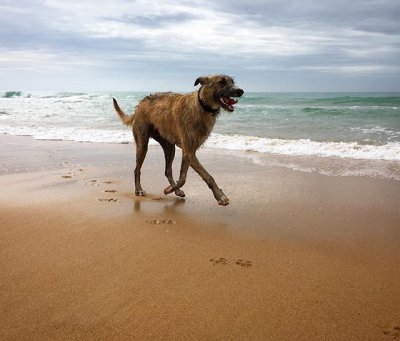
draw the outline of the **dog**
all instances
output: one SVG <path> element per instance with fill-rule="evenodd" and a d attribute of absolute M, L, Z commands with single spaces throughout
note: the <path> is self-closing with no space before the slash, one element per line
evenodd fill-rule
<path fill-rule="evenodd" d="M 180 197 L 184 197 L 185 193 L 180 188 L 185 184 L 189 165 L 197 172 L 208 185 L 219 205 L 225 206 L 229 204 L 229 199 L 218 186 L 213 178 L 201 164 L 196 156 L 196 151 L 206 140 L 210 134 L 222 109 L 229 112 L 234 112 L 234 105 L 238 102 L 231 97 L 239 98 L 244 94 L 243 90 L 235 86 L 234 80 L 226 75 L 212 75 L 197 78 L 193 86 L 201 85 L 199 90 L 188 94 L 181 94 L 169 92 L 151 94 L 142 99 L 131 116 L 126 115 L 119 106 L 115 98 L 113 98 L 113 105 L 122 122 L 127 125 L 132 127 L 136 148 L 136 167 L 134 172 L 135 184 L 135 195 L 144 197 L 146 193 L 142 188 L 140 181 L 141 168 L 148 149 L 149 137 L 155 140 L 162 146 L 165 156 L 165 173 L 170 185 L 163 191 L 166 195 L 173 192 Z M 179 180 L 175 183 L 172 172 L 172 164 L 175 154 L 175 145 L 182 149 L 182 159 Z"/>

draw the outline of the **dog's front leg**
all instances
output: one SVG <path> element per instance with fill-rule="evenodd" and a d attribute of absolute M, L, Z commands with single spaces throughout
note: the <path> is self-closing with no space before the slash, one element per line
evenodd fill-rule
<path fill-rule="evenodd" d="M 184 154 L 183 153 L 182 158 L 179 181 L 177 181 L 175 185 L 171 185 L 166 188 L 165 187 L 164 194 L 166 195 L 171 193 L 180 188 L 185 184 L 188 170 L 189 166 L 189 160 L 190 158 L 188 154 Z"/>
<path fill-rule="evenodd" d="M 229 200 L 225 195 L 221 189 L 219 188 L 214 179 L 201 164 L 197 158 L 195 154 L 192 154 L 189 159 L 190 166 L 198 173 L 207 184 L 208 186 L 212 191 L 219 205 L 225 206 L 229 204 Z"/>

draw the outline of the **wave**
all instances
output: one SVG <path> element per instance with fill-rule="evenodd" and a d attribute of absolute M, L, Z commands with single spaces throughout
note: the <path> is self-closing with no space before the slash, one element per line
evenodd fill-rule
<path fill-rule="evenodd" d="M 10 98 L 19 97 L 23 94 L 22 93 L 21 91 L 7 91 L 1 96 L 4 98 Z"/>
<path fill-rule="evenodd" d="M 377 146 L 373 145 L 360 144 L 356 142 L 319 142 L 306 139 L 293 140 L 264 138 L 248 136 L 236 135 L 230 136 L 214 133 L 209 138 L 205 144 L 205 148 L 218 148 L 242 151 L 250 151 L 286 155 L 294 155 L 299 156 L 303 155 L 323 157 L 332 157 L 373 160 L 385 160 L 400 161 L 400 143 L 396 142 L 390 142 L 384 145 Z"/>
<path fill-rule="evenodd" d="M 87 96 L 87 97 L 91 96 L 85 93 L 75 92 L 59 92 L 45 93 L 47 92 L 42 93 L 38 92 L 40 93 L 35 93 L 34 96 L 36 98 L 50 99 L 54 98 L 57 99 L 61 99 L 73 97 L 84 97 Z"/>
<path fill-rule="evenodd" d="M 369 94 L 353 93 L 346 94 L 334 93 L 248 93 L 243 96 L 238 103 L 247 104 L 285 104 L 299 106 L 312 107 L 321 105 L 324 106 L 330 106 L 334 105 L 341 106 L 347 106 L 345 105 L 355 106 L 359 105 L 368 107 L 372 106 L 397 107 L 400 105 L 400 93 L 373 93 Z"/>
<path fill-rule="evenodd" d="M 248 151 L 283 155 L 304 156 L 333 157 L 372 160 L 383 160 L 400 161 L 400 142 L 392 142 L 382 145 L 360 144 L 356 142 L 320 142 L 307 139 L 290 140 L 284 139 L 273 139 L 250 136 L 238 135 L 226 135 L 215 133 L 210 135 L 203 147 L 214 149 L 224 149 L 236 151 Z M 40 127 L 22 127 L 0 126 L 0 133 L 6 134 L 30 136 L 40 140 L 60 140 L 86 142 L 119 143 L 129 143 L 133 142 L 132 132 L 124 130 L 111 130 L 78 128 Z M 153 139 L 151 144 L 157 144 Z"/>
<path fill-rule="evenodd" d="M 306 107 L 301 110 L 304 112 L 310 114 L 319 114 L 340 115 L 346 114 L 346 111 L 342 108 L 338 108 L 320 107 Z"/>
<path fill-rule="evenodd" d="M 318 98 L 311 100 L 311 102 L 328 104 L 333 105 L 345 105 L 350 104 L 353 106 L 357 105 L 376 106 L 388 106 L 395 107 L 400 105 L 400 96 L 396 95 L 390 96 L 344 96 L 337 97 Z"/>
<path fill-rule="evenodd" d="M 87 93 L 75 92 L 57 92 L 53 97 L 63 98 L 79 96 L 84 96 L 88 95 Z"/>
<path fill-rule="evenodd" d="M 385 134 L 391 136 L 398 136 L 400 133 L 399 131 L 397 131 L 391 130 L 385 127 L 379 126 L 371 126 L 373 125 L 369 126 L 359 127 L 348 128 L 352 131 L 356 132 L 360 132 L 364 134 Z"/>
<path fill-rule="evenodd" d="M 22 127 L 0 126 L 0 133 L 21 136 L 31 136 L 36 139 L 41 140 L 60 140 L 67 141 L 109 143 L 128 143 L 133 141 L 132 134 L 130 131 L 114 130 L 90 129 L 80 128 L 40 127 Z"/>

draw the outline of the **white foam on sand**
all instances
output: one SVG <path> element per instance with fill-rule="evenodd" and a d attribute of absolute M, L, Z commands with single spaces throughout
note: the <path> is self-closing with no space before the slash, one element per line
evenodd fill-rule
<path fill-rule="evenodd" d="M 382 145 L 360 144 L 356 142 L 320 142 L 307 139 L 290 140 L 284 139 L 273 139 L 250 136 L 236 135 L 230 136 L 216 133 L 212 133 L 203 147 L 213 149 L 224 149 L 236 151 L 250 151 L 262 153 L 267 153 L 298 156 L 302 155 L 324 157 L 334 157 L 358 159 L 373 160 L 381 160 L 400 161 L 400 143 L 396 142 L 392 142 Z M 30 136 L 40 140 L 60 140 L 86 142 L 121 143 L 129 143 L 133 142 L 132 132 L 129 130 L 112 130 L 63 127 L 16 127 L 0 125 L 0 133 L 6 134 Z M 157 144 L 152 139 L 150 144 Z"/>

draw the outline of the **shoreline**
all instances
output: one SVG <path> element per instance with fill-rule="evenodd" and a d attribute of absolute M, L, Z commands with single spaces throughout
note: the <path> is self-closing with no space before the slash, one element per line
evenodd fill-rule
<path fill-rule="evenodd" d="M 144 199 L 133 196 L 134 145 L 83 143 L 60 141 L 39 141 L 31 138 L 0 135 L 0 147 L 3 157 L 0 179 L 3 189 L 0 195 L 1 285 L 0 338 L 18 338 L 87 339 L 136 337 L 140 339 L 227 339 L 341 339 L 358 340 L 400 338 L 400 268 L 400 214 L 396 204 L 400 198 L 400 182 L 386 179 L 330 176 L 296 171 L 279 167 L 258 165 L 247 159 L 211 150 L 199 150 L 199 158 L 231 200 L 229 207 L 219 207 L 205 183 L 191 170 L 184 188 L 187 197 L 182 199 L 161 194 L 167 182 L 163 174 L 164 161 L 161 148 L 150 148 L 142 170 L 143 187 L 150 195 Z M 180 156 L 178 151 L 173 174 L 178 174 Z"/>
<path fill-rule="evenodd" d="M 249 136 L 226 136 L 213 132 L 204 145 L 200 148 L 199 152 L 205 151 L 250 160 L 253 164 L 268 167 L 279 167 L 307 173 L 316 173 L 331 176 L 366 176 L 374 178 L 395 180 L 400 181 L 400 161 L 399 147 L 394 144 L 371 146 L 347 142 L 328 142 L 324 143 L 307 140 L 292 140 L 270 139 L 268 142 L 265 138 Z M 107 145 L 123 144 L 134 145 L 132 135 L 129 130 L 113 130 L 106 132 L 99 130 L 82 129 L 82 141 L 76 136 L 59 134 L 59 128 L 51 128 L 58 133 L 53 134 L 43 133 L 42 127 L 38 136 L 29 132 L 29 128 L 25 133 L 23 129 L 13 133 L 0 129 L 0 136 L 21 137 L 28 137 L 39 141 L 75 143 Z M 149 144 L 150 148 L 159 148 L 158 143 L 151 139 Z M 111 139 L 107 134 L 111 134 L 116 139 Z M 377 149 L 370 151 L 371 147 Z M 351 152 L 343 152 L 348 149 Z M 316 152 L 320 148 L 320 153 Z"/>

